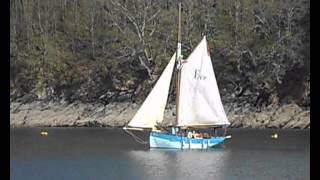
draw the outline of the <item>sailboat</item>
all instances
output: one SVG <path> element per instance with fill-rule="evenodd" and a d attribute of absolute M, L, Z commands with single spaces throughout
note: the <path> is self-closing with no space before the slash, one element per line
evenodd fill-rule
<path fill-rule="evenodd" d="M 172 57 L 153 88 L 135 115 L 123 129 L 127 130 L 149 130 L 149 148 L 156 148 L 192 149 L 206 149 L 214 147 L 222 143 L 232 136 L 226 136 L 226 127 L 230 124 L 228 120 L 222 104 L 214 72 L 206 38 L 205 35 L 187 59 L 183 59 L 181 53 L 181 3 L 179 3 L 179 24 L 177 50 Z M 164 119 L 164 113 L 168 98 L 171 80 L 176 80 L 176 119 L 174 126 L 168 127 L 161 126 Z M 221 137 L 214 134 L 205 133 L 205 135 L 200 133 L 195 133 L 196 130 L 212 130 L 220 127 L 225 129 L 224 133 Z M 172 79 L 174 71 L 176 74 L 176 79 Z"/>

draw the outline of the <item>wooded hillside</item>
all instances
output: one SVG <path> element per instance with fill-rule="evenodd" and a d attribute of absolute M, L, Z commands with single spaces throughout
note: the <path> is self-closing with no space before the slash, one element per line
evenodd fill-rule
<path fill-rule="evenodd" d="M 10 79 L 11 101 L 31 102 L 37 99 L 57 101 L 63 99 L 69 102 L 77 101 L 107 104 L 114 101 L 140 101 L 145 98 L 169 60 L 176 48 L 178 9 L 178 1 L 163 0 L 159 1 L 141 0 L 10 0 Z M 279 1 L 271 0 L 182 0 L 182 52 L 185 58 L 202 38 L 203 34 L 207 36 L 216 75 L 223 103 L 233 102 L 243 106 L 249 106 L 258 109 L 273 104 L 281 104 L 293 102 L 308 108 L 310 100 L 310 23 L 309 0 L 283 0 Z"/>

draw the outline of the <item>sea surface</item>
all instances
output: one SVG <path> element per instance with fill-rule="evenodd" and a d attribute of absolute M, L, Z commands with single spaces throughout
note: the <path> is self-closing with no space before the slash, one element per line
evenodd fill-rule
<path fill-rule="evenodd" d="M 160 180 L 167 179 L 191 180 L 204 179 L 217 180 L 221 179 L 232 180 L 256 180 L 260 179 L 277 180 L 295 179 L 300 180 L 310 179 L 310 130 L 267 130 L 245 129 L 229 129 L 227 133 L 233 136 L 218 148 L 207 150 L 162 150 L 156 149 L 150 150 L 147 145 L 139 144 L 130 136 L 120 129 L 97 128 L 45 128 L 49 133 L 47 137 L 40 136 L 41 128 L 11 128 L 10 133 L 10 180 L 103 180 L 110 179 L 114 180 L 123 179 L 137 180 L 152 179 Z M 269 137 L 274 133 L 278 133 L 278 139 L 273 139 Z M 144 139 L 148 138 L 147 134 L 137 134 Z"/>

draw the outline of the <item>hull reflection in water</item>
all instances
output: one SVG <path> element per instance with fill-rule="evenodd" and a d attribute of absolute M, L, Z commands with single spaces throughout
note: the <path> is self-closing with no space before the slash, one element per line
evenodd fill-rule
<path fill-rule="evenodd" d="M 130 151 L 126 153 L 131 162 L 135 165 L 136 171 L 140 172 L 139 177 L 141 179 L 175 179 L 179 180 L 186 179 L 217 179 L 215 180 L 225 179 L 225 175 L 227 172 L 227 168 L 225 164 L 229 161 L 229 151 L 219 148 L 212 149 L 203 151 L 183 151 L 176 149 L 162 149 L 142 151 Z"/>
<path fill-rule="evenodd" d="M 150 146 L 150 148 L 162 148 L 183 149 L 208 149 L 218 145 L 225 141 L 225 137 L 214 137 L 207 139 L 202 139 L 204 138 L 198 139 L 178 136 L 176 135 L 168 134 L 153 132 L 152 133 L 151 131 L 149 140 Z"/>

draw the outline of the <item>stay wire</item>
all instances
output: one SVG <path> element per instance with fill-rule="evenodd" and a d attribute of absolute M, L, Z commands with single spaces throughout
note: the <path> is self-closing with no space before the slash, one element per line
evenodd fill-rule
<path fill-rule="evenodd" d="M 148 142 L 143 140 L 144 139 L 142 139 L 135 135 L 131 132 L 125 129 L 124 130 L 125 132 L 131 136 L 132 136 L 135 141 L 141 144 L 148 144 Z"/>

